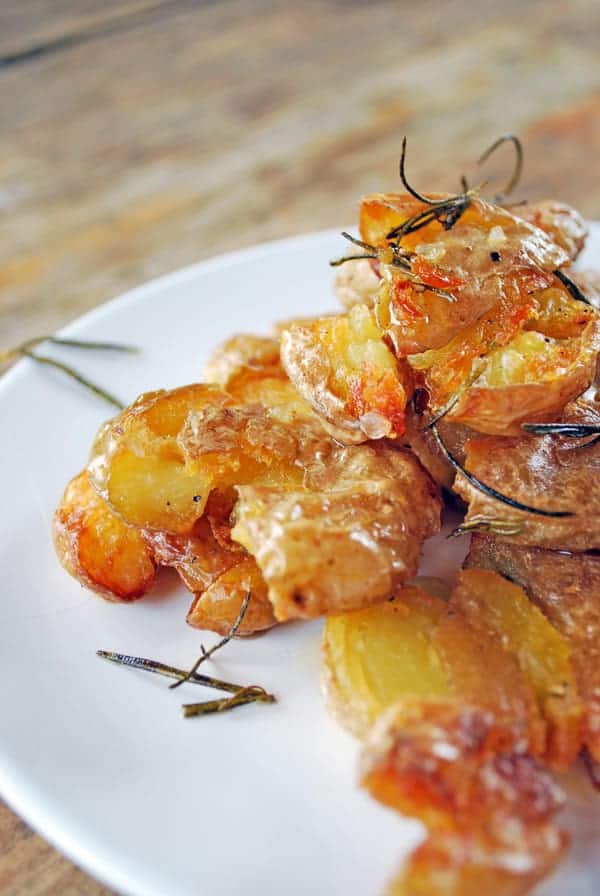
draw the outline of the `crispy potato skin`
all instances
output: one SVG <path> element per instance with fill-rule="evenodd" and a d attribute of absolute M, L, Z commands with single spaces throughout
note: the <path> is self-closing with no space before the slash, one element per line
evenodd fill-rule
<path fill-rule="evenodd" d="M 456 474 L 454 469 L 440 449 L 431 431 L 427 427 L 433 418 L 431 413 L 427 410 L 417 413 L 412 405 L 408 407 L 406 417 L 406 428 L 405 439 L 410 448 L 437 484 L 449 490 L 452 489 Z M 437 426 L 444 443 L 452 453 L 460 462 L 464 462 L 464 445 L 467 439 L 477 436 L 475 432 L 467 427 L 443 417 L 438 421 Z"/>
<path fill-rule="evenodd" d="M 189 616 L 195 625 L 204 624 L 209 616 L 219 632 L 224 627 L 225 611 L 233 614 L 243 598 L 239 573 L 252 574 L 260 595 L 266 588 L 273 612 L 263 602 L 256 626 L 262 629 L 291 618 L 310 618 L 331 611 L 367 605 L 386 598 L 392 589 L 416 573 L 422 541 L 439 529 L 441 505 L 437 488 L 415 458 L 388 443 L 345 448 L 327 434 L 316 415 L 296 392 L 268 351 L 263 369 L 259 348 L 242 340 L 220 354 L 230 359 L 221 372 L 228 389 L 199 385 L 143 396 L 100 433 L 89 468 L 94 486 L 126 523 L 141 528 L 159 563 L 176 567 L 186 585 L 199 595 Z M 252 370 L 238 358 L 260 356 Z M 250 555 L 258 566 L 236 568 Z"/>
<path fill-rule="evenodd" d="M 598 320 L 590 320 L 579 338 L 552 341 L 538 336 L 536 340 L 545 346 L 549 343 L 553 351 L 542 359 L 534 351 L 529 357 L 518 348 L 528 338 L 520 336 L 507 346 L 502 353 L 505 358 L 513 351 L 516 356 L 524 358 L 525 370 L 519 369 L 514 384 L 510 380 L 502 385 L 491 385 L 485 369 L 449 412 L 448 419 L 460 423 L 475 430 L 493 435 L 521 435 L 521 423 L 550 420 L 562 411 L 566 404 L 583 393 L 594 380 L 600 340 L 600 328 Z M 519 381 L 524 375 L 527 381 Z M 493 362 L 490 358 L 489 370 Z"/>
<path fill-rule="evenodd" d="M 402 435 L 405 423 L 404 416 L 406 403 L 412 393 L 413 385 L 410 369 L 404 361 L 397 361 L 385 342 L 370 309 L 363 305 L 355 305 L 347 315 L 319 319 L 309 324 L 292 326 L 281 334 L 281 353 L 283 366 L 297 390 L 321 418 L 328 432 L 344 444 L 357 444 L 372 439 Z"/>
<path fill-rule="evenodd" d="M 390 896 L 475 896 L 485 891 L 504 896 L 523 896 L 555 867 L 565 853 L 567 836 L 555 826 L 554 817 L 564 803 L 564 795 L 538 763 L 517 746 L 507 747 L 492 714 L 448 700 L 420 700 L 394 705 L 376 724 L 364 748 L 361 760 L 361 783 L 380 803 L 423 820 L 429 831 L 429 837 L 412 855 L 399 876 L 390 884 Z"/>
<path fill-rule="evenodd" d="M 415 290 L 401 270 L 380 260 L 379 267 L 384 283 L 378 297 L 378 320 L 399 355 L 414 354 L 440 348 L 500 302 L 511 306 L 523 302 L 533 292 L 551 286 L 555 280 L 554 271 L 569 261 L 569 255 L 542 230 L 505 210 L 475 198 L 468 209 L 450 230 L 445 230 L 440 223 L 434 222 L 401 239 L 401 247 L 412 254 L 411 269 L 423 285 L 445 289 L 454 297 L 453 303 L 429 290 Z M 368 196 L 361 205 L 360 226 L 363 239 L 380 247 L 387 245 L 386 234 L 416 212 L 427 207 L 410 197 L 394 194 Z"/>
<path fill-rule="evenodd" d="M 278 340 L 272 337 L 249 334 L 238 334 L 227 340 L 214 351 L 204 368 L 203 375 L 206 382 L 213 383 L 225 389 L 239 376 L 246 373 L 262 375 L 269 373 L 276 375 L 281 371 L 279 345 Z"/>
<path fill-rule="evenodd" d="M 493 570 L 521 586 L 528 594 L 570 646 L 578 689 L 585 706 L 583 737 L 585 744 L 595 760 L 600 763 L 600 555 L 543 550 L 539 548 L 518 545 L 494 536 L 477 534 L 472 537 L 470 552 L 466 561 L 467 566 Z"/>
<path fill-rule="evenodd" d="M 246 557 L 223 573 L 202 593 L 197 595 L 189 610 L 187 621 L 191 626 L 202 629 L 209 629 L 223 635 L 228 633 L 239 614 L 246 595 L 251 592 L 251 599 L 238 632 L 241 636 L 248 635 L 267 630 L 277 624 L 268 595 L 268 590 L 255 560 L 251 557 Z"/>
<path fill-rule="evenodd" d="M 585 220 L 574 208 L 564 203 L 549 199 L 516 207 L 512 210 L 514 214 L 548 234 L 552 240 L 566 252 L 571 262 L 575 260 L 583 248 L 588 234 L 588 230 Z"/>
<path fill-rule="evenodd" d="M 483 437 L 468 440 L 465 445 L 466 466 L 476 477 L 504 494 L 530 506 L 553 511 L 569 511 L 575 515 L 562 518 L 545 517 L 507 507 L 471 486 L 461 474 L 457 475 L 454 487 L 469 504 L 467 522 L 480 518 L 505 520 L 517 524 L 521 530 L 509 539 L 519 544 L 556 550 L 585 551 L 600 549 L 600 490 L 598 485 L 600 469 L 600 444 L 584 447 L 587 440 L 548 436 L 525 435 L 518 437 Z M 597 404 L 580 399 L 566 407 L 561 420 L 599 425 L 600 411 Z"/>
<path fill-rule="evenodd" d="M 83 585 L 105 598 L 117 602 L 130 602 L 141 597 L 152 588 L 155 578 L 156 566 L 152 553 L 140 532 L 124 524 L 94 490 L 84 470 L 69 483 L 54 517 L 53 530 L 55 548 L 59 559 L 65 569 Z"/>
<path fill-rule="evenodd" d="M 256 559 L 269 587 L 269 596 L 278 619 L 311 618 L 326 613 L 354 609 L 385 600 L 395 587 L 416 573 L 420 548 L 424 539 L 439 530 L 441 506 L 437 489 L 416 460 L 404 450 L 377 444 L 346 448 L 331 442 L 328 450 L 321 450 L 305 468 L 303 489 L 280 489 L 251 485 L 238 487 L 239 499 L 235 512 L 237 522 L 232 534 Z"/>

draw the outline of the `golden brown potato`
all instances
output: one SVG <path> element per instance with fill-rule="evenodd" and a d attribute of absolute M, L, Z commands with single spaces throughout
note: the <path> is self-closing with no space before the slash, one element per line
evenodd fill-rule
<path fill-rule="evenodd" d="M 367 197 L 361 205 L 361 233 L 364 239 L 380 249 L 378 267 L 384 282 L 377 299 L 378 322 L 399 355 L 416 354 L 432 349 L 439 349 L 501 302 L 510 307 L 528 302 L 531 294 L 557 283 L 554 271 L 570 261 L 569 255 L 541 230 L 506 210 L 475 198 L 456 223 L 449 230 L 435 220 L 411 233 L 400 235 L 398 245 L 410 267 L 409 273 L 397 265 L 388 248 L 388 233 L 405 222 L 410 215 L 428 209 L 425 205 L 405 196 L 391 194 Z M 439 295 L 435 290 L 442 290 L 447 296 Z"/>
<path fill-rule="evenodd" d="M 477 896 L 482 892 L 514 896 L 523 896 L 558 863 L 566 850 L 567 836 L 556 827 L 553 818 L 565 802 L 563 794 L 538 763 L 517 744 L 507 747 L 492 714 L 449 700 L 418 700 L 398 703 L 379 719 L 364 749 L 361 762 L 361 782 L 383 804 L 424 821 L 430 837 L 410 857 L 406 867 L 390 886 L 392 896 Z"/>
<path fill-rule="evenodd" d="M 361 259 L 342 265 L 337 274 L 334 285 L 334 291 L 337 298 L 347 310 L 358 304 L 373 305 L 381 282 L 380 278 L 369 261 Z"/>
<path fill-rule="evenodd" d="M 588 231 L 587 225 L 580 213 L 570 206 L 556 200 L 544 200 L 525 204 L 508 209 L 516 216 L 525 220 L 547 233 L 553 241 L 565 251 L 571 260 L 575 260 L 584 246 Z"/>
<path fill-rule="evenodd" d="M 126 521 L 145 528 L 163 562 L 175 566 L 188 586 L 201 593 L 234 564 L 230 555 L 222 555 L 203 531 L 199 537 L 198 526 L 208 519 L 213 539 L 230 551 L 232 538 L 256 559 L 267 586 L 277 619 L 309 618 L 331 610 L 367 605 L 386 598 L 393 587 L 415 574 L 422 541 L 439 528 L 440 502 L 435 486 L 413 457 L 388 445 L 343 448 L 323 430 L 321 423 L 300 398 L 295 405 L 292 384 L 269 371 L 251 381 L 241 372 L 227 394 L 216 387 L 195 386 L 144 396 L 115 419 L 100 437 L 90 466 L 95 486 Z M 225 501 L 226 510 L 214 511 L 216 495 Z M 247 388 L 263 401 L 247 402 Z M 234 504 L 236 525 L 231 533 L 230 517 Z"/>
<path fill-rule="evenodd" d="M 250 485 L 238 486 L 239 500 L 235 510 L 236 524 L 231 535 L 255 557 L 269 588 L 269 596 L 278 619 L 305 618 L 362 607 L 385 600 L 396 587 L 416 574 L 422 541 L 439 529 L 440 505 L 439 496 L 430 478 L 408 452 L 381 444 L 343 448 L 332 441 L 328 450 L 323 449 L 309 461 L 304 453 L 304 479 L 302 488 Z"/>
<path fill-rule="evenodd" d="M 223 635 L 228 633 L 238 616 L 247 593 L 252 595 L 238 633 L 243 636 L 266 630 L 277 624 L 268 595 L 267 587 L 254 559 L 250 557 L 246 557 L 225 571 L 202 593 L 197 595 L 189 610 L 187 621 L 191 626 L 202 629 L 209 629 Z"/>
<path fill-rule="evenodd" d="M 214 383 L 225 390 L 238 375 L 248 372 L 257 372 L 263 374 L 268 371 L 277 374 L 281 369 L 279 351 L 279 341 L 272 337 L 263 337 L 250 334 L 238 334 L 227 340 L 214 351 L 204 369 L 204 381 Z"/>
<path fill-rule="evenodd" d="M 521 423 L 548 420 L 560 413 L 566 404 L 583 393 L 593 381 L 598 354 L 600 330 L 597 321 L 590 321 L 579 338 L 555 340 L 534 331 L 520 332 L 508 345 L 489 354 L 478 376 L 448 413 L 448 421 L 455 421 L 481 432 L 500 435 L 518 435 L 521 431 Z"/>
<path fill-rule="evenodd" d="M 320 319 L 310 325 L 292 327 L 282 333 L 281 344 L 282 362 L 290 379 L 299 392 L 322 418 L 327 430 L 346 445 L 384 437 L 396 437 L 404 432 L 404 415 L 406 403 L 412 391 L 412 382 L 407 365 L 396 360 L 382 338 L 371 311 L 364 305 L 356 305 L 345 315 Z"/>
<path fill-rule="evenodd" d="M 585 706 L 585 717 L 583 740 L 595 760 L 600 762 L 600 555 L 546 550 L 518 545 L 490 535 L 473 535 L 466 565 L 495 571 L 520 585 L 548 618 L 569 645 L 578 689 Z"/>
<path fill-rule="evenodd" d="M 466 468 L 480 480 L 503 494 L 528 506 L 552 513 L 560 512 L 573 514 L 565 516 L 546 516 L 509 507 L 475 488 L 459 473 L 453 486 L 469 504 L 466 524 L 476 524 L 478 520 L 501 520 L 515 527 L 510 539 L 520 544 L 556 550 L 581 551 L 600 550 L 600 443 L 592 444 L 588 438 L 577 439 L 553 436 L 523 435 L 519 437 L 485 437 L 468 440 L 465 445 Z M 600 411 L 597 405 L 581 399 L 568 405 L 561 417 L 566 422 L 600 425 Z"/>
<path fill-rule="evenodd" d="M 322 640 L 322 680 L 328 707 L 339 722 L 358 737 L 365 737 L 378 717 L 402 698 L 439 698 L 451 696 L 452 689 L 444 663 L 431 644 L 433 631 L 440 618 L 447 611 L 445 602 L 419 587 L 405 586 L 393 599 L 369 608 L 353 612 L 329 615 L 325 623 Z"/>
<path fill-rule="evenodd" d="M 491 626 L 474 628 L 454 595 L 448 601 L 435 595 L 429 587 L 405 586 L 391 601 L 361 611 L 330 616 L 325 624 L 323 636 L 323 682 L 330 709 L 342 724 L 359 737 L 364 737 L 375 720 L 387 709 L 401 700 L 453 698 L 491 712 L 511 744 L 518 740 L 527 744 L 534 756 L 546 755 L 546 728 L 532 687 L 513 652 L 506 649 Z"/>
<path fill-rule="evenodd" d="M 522 589 L 493 572 L 472 568 L 461 573 L 450 603 L 453 612 L 459 612 L 483 639 L 492 634 L 505 650 L 513 654 L 536 695 L 540 711 L 547 723 L 545 761 L 556 767 L 565 768 L 574 760 L 581 748 L 583 705 L 578 693 L 573 662 L 573 654 L 568 642 L 527 597 Z"/>
<path fill-rule="evenodd" d="M 53 530 L 56 552 L 64 568 L 83 585 L 111 601 L 129 602 L 142 597 L 152 586 L 155 579 L 156 565 L 151 551 L 140 532 L 126 525 L 108 506 L 92 487 L 87 474 L 84 470 L 69 483 L 54 517 Z"/>

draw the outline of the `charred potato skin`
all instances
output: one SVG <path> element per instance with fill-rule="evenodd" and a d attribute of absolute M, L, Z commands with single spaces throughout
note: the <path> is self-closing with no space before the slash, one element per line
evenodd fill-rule
<path fill-rule="evenodd" d="M 56 553 L 63 567 L 84 586 L 108 600 L 115 602 L 130 602 L 138 599 L 151 589 L 155 581 L 156 565 L 152 552 L 148 547 L 142 533 L 124 524 L 93 489 L 84 470 L 68 484 L 53 520 L 53 534 Z"/>

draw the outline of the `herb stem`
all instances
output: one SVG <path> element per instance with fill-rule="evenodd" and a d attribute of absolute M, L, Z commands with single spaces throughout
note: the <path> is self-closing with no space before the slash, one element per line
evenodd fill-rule
<path fill-rule="evenodd" d="M 182 706 L 183 714 L 185 718 L 222 712 L 230 710 L 236 707 L 256 702 L 265 703 L 276 703 L 276 698 L 260 686 L 252 685 L 240 689 L 230 697 L 217 700 L 206 701 L 198 703 L 186 704 Z"/>
<path fill-rule="evenodd" d="M 156 674 L 173 679 L 182 680 L 188 675 L 187 671 L 176 667 L 146 658 L 133 656 L 110 651 L 98 650 L 97 655 L 102 658 L 119 665 L 125 666 Z M 243 686 L 233 683 L 224 681 L 210 676 L 194 673 L 186 679 L 191 683 L 235 694 L 242 690 Z"/>
<path fill-rule="evenodd" d="M 248 591 L 242 605 L 238 616 L 231 628 L 228 634 L 207 651 L 202 647 L 202 654 L 198 658 L 192 667 L 183 678 L 170 685 L 170 689 L 176 689 L 191 678 L 197 671 L 200 665 L 209 658 L 213 654 L 224 646 L 234 637 L 243 621 L 245 615 L 251 598 L 251 592 Z"/>
<path fill-rule="evenodd" d="M 106 390 L 84 376 L 74 368 L 64 363 L 44 355 L 41 355 L 27 348 L 21 348 L 20 353 L 40 364 L 52 367 L 61 371 L 82 385 L 97 396 L 117 409 L 122 410 L 124 405 L 121 401 Z"/>

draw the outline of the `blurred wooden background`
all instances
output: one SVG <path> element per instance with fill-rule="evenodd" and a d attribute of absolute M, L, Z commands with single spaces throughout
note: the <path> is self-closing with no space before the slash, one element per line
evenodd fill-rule
<path fill-rule="evenodd" d="M 1 0 L 0 17 L 0 348 L 54 329 L 98 303 L 148 279 L 213 254 L 267 239 L 352 222 L 360 193 L 398 187 L 397 164 L 402 135 L 409 136 L 409 172 L 421 189 L 456 187 L 460 173 L 503 131 L 516 131 L 526 143 L 526 167 L 520 193 L 530 197 L 553 196 L 572 202 L 589 217 L 600 217 L 600 4 L 594 0 L 443 0 L 354 2 L 350 0 L 220 0 Z M 4 807 L 0 806 L 0 893 L 63 896 L 111 893 L 67 862 Z M 494 166 L 510 165 L 509 154 Z"/>

